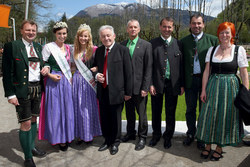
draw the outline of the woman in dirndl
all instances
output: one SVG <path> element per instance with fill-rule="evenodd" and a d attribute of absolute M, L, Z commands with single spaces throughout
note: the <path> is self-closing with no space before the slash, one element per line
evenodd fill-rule
<path fill-rule="evenodd" d="M 68 149 L 68 145 L 74 138 L 74 113 L 71 81 L 72 83 L 72 75 L 70 65 L 71 60 L 72 62 L 71 56 L 72 48 L 68 45 L 64 44 L 67 37 L 68 29 L 68 25 L 64 22 L 58 22 L 53 26 L 53 31 L 56 37 L 56 41 L 49 43 L 45 45 L 42 52 L 43 56 L 43 60 L 45 61 L 45 65 L 49 66 L 51 71 L 48 75 L 45 92 L 45 106 L 44 139 L 48 140 L 52 145 L 59 145 L 60 150 L 65 151 Z"/>
<path fill-rule="evenodd" d="M 244 86 L 249 90 L 249 82 L 247 69 L 248 63 L 245 49 L 239 45 L 238 50 L 235 44 L 234 46 L 235 28 L 234 23 L 226 22 L 220 24 L 217 31 L 217 35 L 221 44 L 215 48 L 213 53 L 213 47 L 209 48 L 206 58 L 206 65 L 202 81 L 202 92 L 200 96 L 202 103 L 201 111 L 199 115 L 196 136 L 197 140 L 205 143 L 206 145 L 205 149 L 201 153 L 201 157 L 206 159 L 211 154 L 210 160 L 217 161 L 223 157 L 222 147 L 230 145 L 231 146 L 235 146 L 240 142 L 244 134 L 242 121 L 240 120 L 239 111 L 234 105 L 234 101 L 239 90 L 239 81 L 236 75 L 239 66 L 240 77 Z M 212 147 L 211 143 L 216 145 L 215 150 L 211 153 Z"/>
<path fill-rule="evenodd" d="M 100 123 L 99 112 L 96 95 L 96 84 L 91 71 L 96 70 L 96 69 L 92 67 L 94 59 L 94 54 L 97 47 L 93 45 L 92 40 L 91 29 L 89 25 L 83 24 L 78 28 L 75 38 L 74 43 L 74 62 L 76 66 L 76 71 L 73 76 L 73 97 L 75 117 L 75 136 L 77 139 L 77 143 L 78 145 L 84 142 L 89 142 L 93 140 L 93 137 L 102 135 Z"/>

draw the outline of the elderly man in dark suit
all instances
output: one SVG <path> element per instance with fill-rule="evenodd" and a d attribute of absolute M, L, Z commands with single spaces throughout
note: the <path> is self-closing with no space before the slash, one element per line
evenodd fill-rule
<path fill-rule="evenodd" d="M 120 143 L 121 129 L 121 114 L 125 99 L 125 101 L 131 98 L 132 92 L 132 66 L 128 48 L 125 47 L 115 42 L 115 35 L 113 27 L 108 25 L 103 25 L 105 26 L 100 27 L 99 32 L 100 39 L 103 45 L 96 50 L 94 62 L 94 66 L 97 67 L 97 72 L 94 73 L 94 76 L 98 82 L 97 85 L 97 96 L 99 100 L 101 123 L 102 132 L 105 140 L 99 149 L 99 151 L 104 151 L 110 147 L 110 154 L 113 155 L 118 152 L 118 147 Z"/>
<path fill-rule="evenodd" d="M 178 95 L 182 95 L 184 93 L 183 72 L 183 63 L 182 58 L 181 47 L 180 42 L 171 36 L 174 28 L 174 22 L 172 18 L 166 17 L 161 20 L 159 28 L 161 32 L 161 36 L 150 41 L 152 45 L 153 55 L 153 61 L 152 84 L 150 87 L 151 100 L 152 108 L 152 119 L 153 135 L 152 139 L 149 144 L 149 146 L 155 146 L 160 139 L 162 134 L 161 129 L 161 117 L 163 101 L 163 94 L 165 94 L 165 101 L 166 123 L 166 129 L 163 135 L 164 141 L 164 148 L 167 149 L 171 147 L 171 139 L 173 136 L 175 128 L 175 114 L 177 103 Z"/>
<path fill-rule="evenodd" d="M 21 24 L 21 29 L 22 39 L 5 44 L 4 48 L 3 59 L 3 84 L 5 93 L 5 97 L 7 97 L 9 103 L 13 104 L 16 108 L 17 116 L 20 124 L 19 138 L 21 146 L 24 152 L 25 157 L 24 166 L 26 167 L 35 166 L 32 156 L 43 156 L 47 153 L 37 149 L 34 144 L 37 132 L 37 127 L 36 120 L 39 115 L 40 109 L 41 94 L 41 90 L 43 86 L 43 82 L 41 74 L 46 75 L 48 72 L 48 68 L 43 68 L 43 62 L 41 53 L 42 49 L 41 45 L 32 41 L 36 38 L 37 30 L 37 24 L 32 21 L 26 20 Z"/>
<path fill-rule="evenodd" d="M 127 123 L 127 133 L 122 139 L 123 142 L 126 142 L 130 140 L 135 140 L 136 136 L 135 123 L 136 119 L 135 112 L 135 108 L 139 116 L 139 120 L 138 133 L 139 139 L 135 147 L 135 150 L 142 150 L 145 146 L 148 128 L 147 115 L 146 110 L 147 100 L 147 96 L 151 80 L 152 68 L 152 47 L 150 43 L 138 37 L 140 30 L 140 26 L 137 20 L 131 19 L 133 20 L 128 21 L 127 26 L 127 31 L 129 36 L 128 40 L 122 42 L 121 44 L 129 48 L 130 54 L 132 60 L 133 74 L 133 94 L 131 99 L 125 102 L 126 113 Z"/>

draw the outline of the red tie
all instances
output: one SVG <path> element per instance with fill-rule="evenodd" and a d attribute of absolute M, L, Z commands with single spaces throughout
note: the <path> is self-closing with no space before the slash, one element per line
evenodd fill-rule
<path fill-rule="evenodd" d="M 38 63 L 36 62 L 30 62 L 29 66 L 33 69 L 35 70 L 37 66 Z M 30 43 L 30 56 L 32 57 L 36 57 L 33 49 L 33 47 Z"/>
<path fill-rule="evenodd" d="M 105 79 L 103 84 L 102 84 L 104 89 L 105 87 L 106 89 L 107 84 L 106 79 L 107 65 L 107 59 L 109 50 L 107 47 L 106 52 L 105 59 L 104 60 L 104 64 L 103 71 L 104 79 Z"/>

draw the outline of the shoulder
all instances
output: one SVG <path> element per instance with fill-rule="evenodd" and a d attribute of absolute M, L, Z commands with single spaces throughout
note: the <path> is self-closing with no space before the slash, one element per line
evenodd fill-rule
<path fill-rule="evenodd" d="M 37 48 L 42 49 L 42 46 L 38 43 L 37 42 L 33 42 L 34 46 L 35 47 L 39 47 Z"/>
<path fill-rule="evenodd" d="M 158 38 L 155 38 L 151 40 L 150 41 L 151 44 L 155 43 L 160 41 L 160 37 L 156 37 Z"/>
<path fill-rule="evenodd" d="M 127 47 L 118 43 L 115 43 L 113 47 L 113 49 L 117 48 L 121 50 L 124 50 L 129 49 Z"/>
<path fill-rule="evenodd" d="M 184 37 L 179 41 L 184 42 L 185 42 L 190 40 L 192 36 L 191 35 L 190 33 L 189 35 L 188 35 Z"/>
<path fill-rule="evenodd" d="M 207 38 L 208 38 L 212 39 L 217 40 L 217 37 L 213 35 L 205 33 L 204 32 L 204 37 Z"/>
<path fill-rule="evenodd" d="M 151 45 L 151 43 L 143 39 L 139 38 L 138 41 L 138 43 L 142 43 L 144 45 Z"/>
<path fill-rule="evenodd" d="M 128 41 L 129 40 L 125 40 L 123 41 L 119 44 L 126 46 L 126 45 Z"/>

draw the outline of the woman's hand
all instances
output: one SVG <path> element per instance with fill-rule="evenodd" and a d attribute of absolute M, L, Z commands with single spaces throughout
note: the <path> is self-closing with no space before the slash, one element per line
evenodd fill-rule
<path fill-rule="evenodd" d="M 206 101 L 206 97 L 207 99 L 206 95 L 206 91 L 202 91 L 200 97 L 201 100 L 204 104 Z"/>
<path fill-rule="evenodd" d="M 50 78 L 55 82 L 56 82 L 60 81 L 61 77 L 61 76 L 57 74 L 53 74 L 49 73 L 48 76 Z"/>
<path fill-rule="evenodd" d="M 90 68 L 91 71 L 93 72 L 97 72 L 98 71 L 98 67 L 97 66 L 95 67 Z"/>

